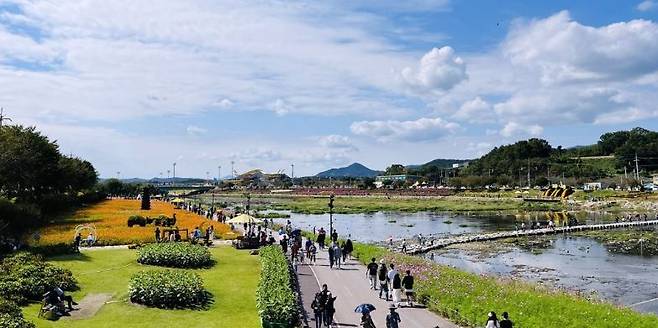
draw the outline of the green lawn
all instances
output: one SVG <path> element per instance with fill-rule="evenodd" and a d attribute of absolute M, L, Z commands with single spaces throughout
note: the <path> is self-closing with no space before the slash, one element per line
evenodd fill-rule
<path fill-rule="evenodd" d="M 75 300 L 80 300 L 88 293 L 110 293 L 114 295 L 109 304 L 104 305 L 96 315 L 89 319 L 49 321 L 36 317 L 41 304 L 33 304 L 23 309 L 26 319 L 36 324 L 37 327 L 71 327 L 118 328 L 129 327 L 144 328 L 151 327 L 156 328 L 180 326 L 185 327 L 260 327 L 260 321 L 256 308 L 255 293 L 259 279 L 260 267 L 258 257 L 249 255 L 248 252 L 236 250 L 230 247 L 220 247 L 210 249 L 217 263 L 213 268 L 196 270 L 203 278 L 206 289 L 213 294 L 213 303 L 208 310 L 201 311 L 193 310 L 164 310 L 134 305 L 128 302 L 128 285 L 131 274 L 150 267 L 141 265 L 136 262 L 136 250 L 102 250 L 88 251 L 83 254 L 58 257 L 51 259 L 53 263 L 71 270 L 79 282 L 80 290 L 72 294 Z"/>

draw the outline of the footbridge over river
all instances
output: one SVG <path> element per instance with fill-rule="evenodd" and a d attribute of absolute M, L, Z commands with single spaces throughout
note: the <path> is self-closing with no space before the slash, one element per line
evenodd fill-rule
<path fill-rule="evenodd" d="M 416 244 L 408 245 L 406 248 L 406 254 L 418 254 L 427 252 L 432 250 L 444 248 L 451 245 L 495 240 L 499 239 L 520 237 L 575 232 L 597 230 L 607 230 L 624 228 L 653 226 L 658 225 L 658 220 L 649 220 L 647 221 L 636 221 L 600 224 L 584 225 L 568 226 L 527 230 L 506 231 L 478 234 L 470 234 L 438 239 L 433 240 L 431 243 L 424 243 L 424 245 Z"/>

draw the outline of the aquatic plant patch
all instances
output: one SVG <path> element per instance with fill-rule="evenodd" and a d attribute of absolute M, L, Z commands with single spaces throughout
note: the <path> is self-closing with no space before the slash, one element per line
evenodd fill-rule
<path fill-rule="evenodd" d="M 210 251 L 205 247 L 200 245 L 192 244 L 185 242 L 168 242 L 164 243 L 150 244 L 139 249 L 137 261 L 142 264 L 171 267 L 186 268 L 196 268 L 207 267 L 213 264 L 213 260 Z"/>

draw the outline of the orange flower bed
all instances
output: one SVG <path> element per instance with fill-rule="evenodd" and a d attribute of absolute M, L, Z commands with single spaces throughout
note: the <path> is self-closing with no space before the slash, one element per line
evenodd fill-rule
<path fill-rule="evenodd" d="M 110 199 L 76 211 L 72 217 L 60 222 L 56 222 L 40 230 L 40 236 L 39 245 L 51 245 L 61 243 L 71 243 L 75 236 L 75 226 L 82 224 L 92 224 L 96 227 L 97 239 L 96 245 L 115 245 L 150 242 L 154 242 L 154 232 L 155 228 L 153 224 L 142 227 L 136 225 L 132 227 L 127 227 L 127 219 L 133 215 L 156 217 L 160 215 L 172 217 L 175 212 L 177 220 L 176 226 L 181 229 L 189 228 L 190 234 L 195 227 L 204 229 L 210 225 L 214 226 L 216 236 L 231 236 L 230 226 L 218 222 L 209 220 L 202 216 L 175 208 L 172 204 L 160 201 L 151 201 L 151 210 L 146 211 L 140 210 L 141 200 Z M 83 239 L 87 236 L 83 233 Z"/>

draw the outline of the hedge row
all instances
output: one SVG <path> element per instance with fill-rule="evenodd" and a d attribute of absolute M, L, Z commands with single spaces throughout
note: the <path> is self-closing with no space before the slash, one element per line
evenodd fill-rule
<path fill-rule="evenodd" d="M 7 328 L 35 328 L 34 324 L 29 322 L 24 319 L 21 309 L 17 304 L 11 301 L 1 298 L 0 299 L 0 327 Z"/>
<path fill-rule="evenodd" d="M 296 298 L 296 294 L 293 288 L 290 269 L 287 259 L 281 249 L 277 246 L 268 246 L 260 249 L 260 257 L 262 269 L 259 285 L 257 291 L 257 306 L 261 317 L 264 322 L 279 323 L 286 325 L 292 325 L 298 316 L 299 310 Z"/>
<path fill-rule="evenodd" d="M 176 225 L 176 218 L 170 218 L 164 215 L 159 215 L 157 218 L 145 217 L 138 215 L 133 215 L 128 218 L 127 223 L 127 227 L 132 227 L 136 225 L 143 227 L 150 224 L 154 224 L 156 226 L 162 226 L 167 227 Z"/>
<path fill-rule="evenodd" d="M 142 264 L 171 267 L 186 268 L 198 268 L 211 266 L 213 262 L 210 251 L 205 247 L 198 245 L 182 242 L 169 242 L 165 243 L 150 244 L 143 247 L 138 251 L 138 256 L 137 261 Z"/>
<path fill-rule="evenodd" d="M 70 271 L 45 262 L 41 256 L 35 255 L 28 253 L 18 253 L 4 259 L 0 264 L 0 289 L 3 297 L 9 300 L 20 304 L 24 304 L 28 301 L 40 301 L 43 294 L 57 287 L 67 290 L 72 290 L 76 288 L 76 281 Z"/>
<path fill-rule="evenodd" d="M 187 308 L 198 309 L 205 308 L 208 304 L 210 300 L 210 295 L 205 289 L 201 278 L 197 273 L 180 270 L 169 270 L 154 270 L 142 271 L 132 276 L 129 287 L 129 295 L 132 302 L 154 307 L 169 309 L 178 308 Z"/>

